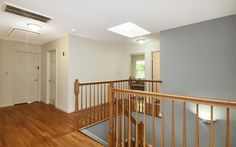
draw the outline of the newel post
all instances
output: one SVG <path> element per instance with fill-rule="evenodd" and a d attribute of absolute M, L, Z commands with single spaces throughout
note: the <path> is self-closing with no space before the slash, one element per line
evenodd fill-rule
<path fill-rule="evenodd" d="M 108 93 L 109 109 L 109 125 L 108 140 L 108 145 L 109 147 L 113 147 L 114 143 L 114 139 L 113 124 L 113 103 L 114 105 L 113 100 L 113 94 L 112 90 L 114 86 L 114 84 L 115 83 L 111 82 L 109 87 L 108 88 Z"/>
<path fill-rule="evenodd" d="M 129 80 L 129 84 L 128 82 L 129 86 L 129 89 L 131 89 L 132 85 L 132 77 L 130 75 Z"/>
<path fill-rule="evenodd" d="M 78 128 L 78 104 L 79 90 L 79 81 L 77 78 L 74 83 L 74 88 L 75 102 L 75 108 L 74 123 L 75 129 L 77 132 Z"/>

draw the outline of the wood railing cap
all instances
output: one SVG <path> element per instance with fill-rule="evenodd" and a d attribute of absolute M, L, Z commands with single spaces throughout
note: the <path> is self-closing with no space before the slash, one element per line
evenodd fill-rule
<path fill-rule="evenodd" d="M 225 100 L 221 99 L 208 98 L 200 97 L 185 96 L 169 94 L 161 93 L 150 92 L 134 90 L 120 89 L 116 88 L 112 88 L 112 91 L 115 92 L 128 94 L 142 96 L 147 97 L 151 97 L 157 99 L 166 99 L 184 102 L 199 104 L 209 105 L 222 107 L 229 108 L 236 108 L 236 101 Z"/>

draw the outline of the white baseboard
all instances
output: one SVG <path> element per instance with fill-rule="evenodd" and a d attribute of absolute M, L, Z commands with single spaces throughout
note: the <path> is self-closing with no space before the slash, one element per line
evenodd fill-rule
<path fill-rule="evenodd" d="M 0 106 L 1 108 L 4 107 L 14 106 L 14 104 L 10 103 L 6 104 L 1 104 Z"/>
<path fill-rule="evenodd" d="M 82 132 L 93 139 L 106 146 L 108 146 L 108 143 L 94 134 L 89 131 L 85 129 L 83 130 L 82 131 Z"/>
<path fill-rule="evenodd" d="M 68 113 L 68 111 L 64 109 L 57 106 L 55 106 L 55 108 L 66 113 Z"/>

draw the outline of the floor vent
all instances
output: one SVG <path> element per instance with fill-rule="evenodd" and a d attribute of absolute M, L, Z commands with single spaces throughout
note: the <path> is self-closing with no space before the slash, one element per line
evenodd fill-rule
<path fill-rule="evenodd" d="M 29 18 L 43 22 L 47 23 L 47 22 L 51 20 L 51 18 L 42 15 L 28 10 L 26 10 L 17 6 L 7 3 L 5 3 L 3 9 L 4 12 L 6 12 L 14 14 L 25 17 Z"/>

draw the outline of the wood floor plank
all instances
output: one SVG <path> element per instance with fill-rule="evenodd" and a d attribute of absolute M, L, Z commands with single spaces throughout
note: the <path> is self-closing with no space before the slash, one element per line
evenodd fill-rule
<path fill-rule="evenodd" d="M 74 131 L 73 118 L 73 114 L 68 114 L 58 110 L 51 106 L 38 102 L 34 102 L 36 103 L 20 105 L 4 108 L 0 108 L 0 147 L 79 147 L 101 147 L 102 145 L 82 134 Z"/>

